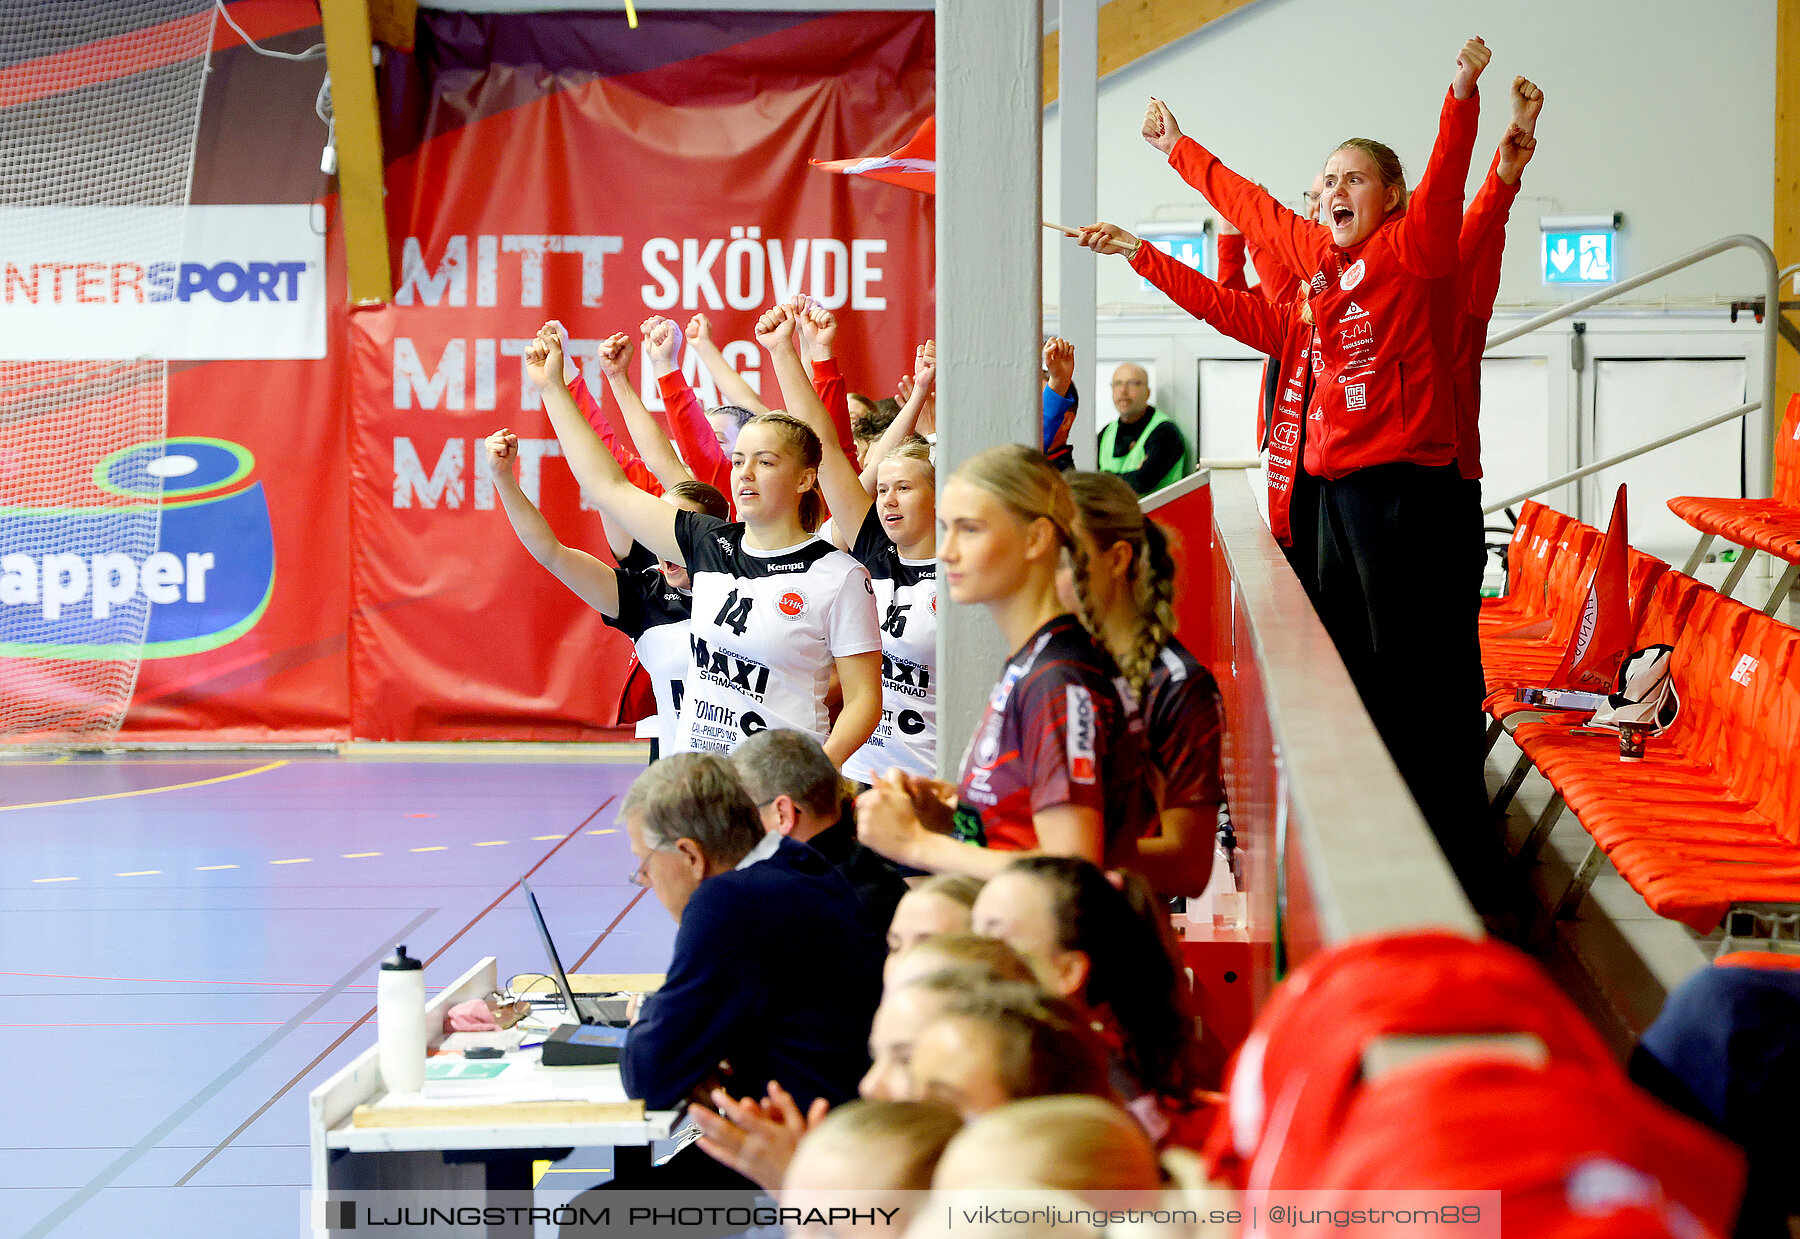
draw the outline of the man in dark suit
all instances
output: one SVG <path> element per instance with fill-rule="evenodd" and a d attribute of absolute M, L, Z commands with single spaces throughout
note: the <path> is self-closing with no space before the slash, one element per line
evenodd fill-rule
<path fill-rule="evenodd" d="M 766 729 L 743 740 L 731 753 L 731 764 L 759 812 L 764 829 L 805 844 L 824 855 L 852 886 L 863 908 L 864 922 L 884 941 L 895 909 L 908 888 L 900 868 L 856 840 L 854 803 L 840 774 L 815 738 L 794 730 Z"/>
<path fill-rule="evenodd" d="M 649 998 L 628 1036 L 620 1063 L 625 1091 L 652 1109 L 671 1109 L 720 1085 L 733 1095 L 761 1095 L 769 1080 L 778 1078 L 804 1109 L 818 1096 L 833 1104 L 855 1097 L 859 1079 L 868 1066 L 867 1038 L 880 990 L 883 949 L 850 885 L 823 854 L 779 834 L 766 834 L 754 804 L 727 762 L 715 755 L 682 752 L 653 764 L 628 790 L 621 811 L 639 867 L 633 881 L 650 887 L 679 925 L 665 984 Z M 749 1184 L 690 1145 L 635 1187 L 733 1186 Z"/>

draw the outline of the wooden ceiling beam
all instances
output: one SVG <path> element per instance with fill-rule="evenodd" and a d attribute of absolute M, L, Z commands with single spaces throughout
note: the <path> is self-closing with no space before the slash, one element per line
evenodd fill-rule
<path fill-rule="evenodd" d="M 330 76 L 340 202 L 344 228 L 350 304 L 379 304 L 391 301 L 393 292 L 385 214 L 383 153 L 372 59 L 372 35 L 368 0 L 320 0 Z"/>
<path fill-rule="evenodd" d="M 1104 77 L 1257 0 L 1111 0 L 1098 9 L 1099 77 Z M 1058 98 L 1059 35 L 1054 30 L 1043 37 L 1043 104 L 1047 107 Z"/>

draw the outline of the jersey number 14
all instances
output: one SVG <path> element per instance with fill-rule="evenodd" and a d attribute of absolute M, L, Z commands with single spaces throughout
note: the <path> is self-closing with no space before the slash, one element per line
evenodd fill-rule
<path fill-rule="evenodd" d="M 715 624 L 720 627 L 729 628 L 735 635 L 742 636 L 748 627 L 749 617 L 753 602 L 751 597 L 740 597 L 738 590 L 732 589 L 714 620 Z"/>

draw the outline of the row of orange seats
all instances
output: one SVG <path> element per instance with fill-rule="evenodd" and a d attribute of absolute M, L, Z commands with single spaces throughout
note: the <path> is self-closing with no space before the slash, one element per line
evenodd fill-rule
<path fill-rule="evenodd" d="M 1660 643 L 1673 646 L 1672 675 L 1682 708 L 1668 731 L 1652 740 L 1643 762 L 1621 763 L 1615 733 L 1585 730 L 1586 713 L 1548 711 L 1517 723 L 1512 738 L 1576 815 L 1620 874 L 1656 912 L 1705 933 L 1717 926 L 1734 903 L 1800 903 L 1800 764 L 1789 757 L 1800 745 L 1800 632 L 1707 587 L 1655 558 L 1631 552 L 1631 593 L 1637 648 Z M 1599 531 L 1536 503 L 1525 504 L 1508 559 L 1513 584 L 1508 596 L 1483 603 L 1482 640 L 1489 710 L 1496 720 L 1530 707 L 1515 702 L 1517 687 L 1547 684 L 1580 617 L 1601 536 Z"/>

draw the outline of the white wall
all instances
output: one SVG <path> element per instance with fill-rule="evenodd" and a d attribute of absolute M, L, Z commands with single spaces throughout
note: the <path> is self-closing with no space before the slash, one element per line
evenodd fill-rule
<path fill-rule="evenodd" d="M 1507 118 L 1506 91 L 1514 74 L 1525 74 L 1547 92 L 1539 148 L 1513 211 L 1500 296 L 1502 305 L 1553 304 L 1573 297 L 1542 287 L 1538 269 L 1538 215 L 1623 211 L 1619 267 L 1628 276 L 1729 232 L 1772 235 L 1775 0 L 1391 0 L 1354 4 L 1321 0 L 1260 0 L 1102 81 L 1099 111 L 1099 205 L 1101 217 L 1130 229 L 1160 204 L 1198 200 L 1138 134 L 1144 103 L 1152 93 L 1168 102 L 1184 128 L 1240 172 L 1295 200 L 1333 146 L 1348 136 L 1371 136 L 1394 145 L 1415 181 L 1430 151 L 1440 101 L 1463 39 L 1480 34 L 1496 52 L 1484 81 L 1484 110 L 1470 184 L 1479 184 Z M 1753 260 L 1739 251 L 1642 290 L 1638 305 L 1756 293 L 1762 277 Z M 1161 294 L 1142 292 L 1122 258 L 1101 260 L 1098 302 L 1143 305 Z M 1059 174 L 1058 108 L 1051 106 L 1044 129 L 1045 202 L 1054 203 Z M 1055 290 L 1059 241 L 1045 238 L 1045 289 Z"/>

